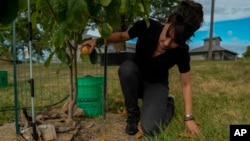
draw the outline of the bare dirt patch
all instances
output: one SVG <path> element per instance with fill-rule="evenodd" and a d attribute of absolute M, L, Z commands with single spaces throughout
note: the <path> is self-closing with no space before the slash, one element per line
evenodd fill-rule
<path fill-rule="evenodd" d="M 108 113 L 105 120 L 103 117 L 87 118 L 85 118 L 79 119 L 80 129 L 78 133 L 74 138 L 73 141 L 140 141 L 134 137 L 136 136 L 130 136 L 126 134 L 124 130 L 126 125 L 126 116 L 122 114 L 116 114 Z M 21 137 L 16 135 L 15 127 L 15 123 L 9 123 L 1 126 L 0 127 L 0 135 L 1 139 L 0 140 L 7 141 L 24 141 Z"/>
<path fill-rule="evenodd" d="M 18 136 L 16 134 L 15 123 L 7 123 L 9 124 L 5 124 L 1 126 L 0 127 L 0 140 L 3 141 L 14 141 L 18 139 Z"/>

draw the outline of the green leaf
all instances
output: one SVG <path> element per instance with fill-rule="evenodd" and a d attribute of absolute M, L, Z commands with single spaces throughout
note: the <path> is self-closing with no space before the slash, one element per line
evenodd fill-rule
<path fill-rule="evenodd" d="M 143 4 L 145 12 L 145 15 L 149 15 L 150 14 L 150 10 L 151 0 L 143 0 Z"/>
<path fill-rule="evenodd" d="M 89 57 L 91 64 L 96 64 L 98 59 L 98 56 L 96 50 L 92 50 L 94 51 L 89 55 Z"/>
<path fill-rule="evenodd" d="M 80 56 L 80 57 L 82 61 L 83 62 L 87 62 L 84 60 L 89 59 L 88 56 L 81 53 Z"/>
<path fill-rule="evenodd" d="M 22 10 L 20 11 L 25 10 L 26 10 L 28 5 L 27 2 L 27 0 L 19 0 L 19 10 Z"/>
<path fill-rule="evenodd" d="M 112 2 L 106 7 L 105 8 L 106 14 L 105 19 L 106 17 L 106 21 L 108 21 L 111 26 L 115 29 L 119 29 L 121 26 L 121 21 L 120 23 L 121 16 L 119 11 L 121 2 L 120 0 L 112 0 Z M 118 19 L 120 20 L 117 20 Z"/>
<path fill-rule="evenodd" d="M 126 12 L 126 0 L 121 0 L 121 4 L 119 10 L 120 14 L 125 14 Z"/>
<path fill-rule="evenodd" d="M 72 62 L 69 55 L 67 54 L 66 49 L 67 48 L 63 47 L 61 48 L 56 48 L 55 52 L 56 54 L 56 55 L 60 61 L 68 65 L 69 66 L 73 65 L 72 64 Z"/>
<path fill-rule="evenodd" d="M 49 56 L 45 62 L 44 65 L 45 67 L 49 67 L 50 64 L 53 57 L 55 53 L 55 51 L 53 51 Z"/>
<path fill-rule="evenodd" d="M 32 13 L 31 18 L 32 25 L 32 29 L 35 29 L 37 24 L 37 18 L 39 15 L 37 11 L 36 11 Z"/>
<path fill-rule="evenodd" d="M 151 26 L 150 25 L 150 22 L 148 17 L 145 17 L 144 19 L 146 23 L 147 27 Z"/>
<path fill-rule="evenodd" d="M 105 44 L 104 39 L 105 38 L 97 38 L 96 41 L 96 47 L 99 48 L 103 45 Z"/>
<path fill-rule="evenodd" d="M 64 26 L 60 26 L 55 32 L 53 36 L 53 37 L 52 41 L 54 46 L 58 47 L 62 47 L 64 43 L 65 39 L 64 41 L 65 35 L 65 34 L 63 30 L 64 30 L 63 27 Z"/>
<path fill-rule="evenodd" d="M 145 12 L 143 4 L 140 2 L 137 3 L 137 8 L 139 12 L 140 13 L 144 13 Z"/>
<path fill-rule="evenodd" d="M 10 24 L 17 16 L 18 12 L 19 4 L 18 0 L 1 0 L 0 3 L 0 23 L 4 25 Z"/>
<path fill-rule="evenodd" d="M 88 11 L 91 16 L 95 17 L 99 16 L 102 9 L 101 4 L 100 4 L 93 0 L 85 0 L 87 4 Z"/>
<path fill-rule="evenodd" d="M 56 4 L 54 6 L 54 11 L 56 15 L 57 21 L 58 19 L 59 24 L 63 22 L 66 18 L 67 3 L 67 1 L 65 0 L 57 0 Z"/>
<path fill-rule="evenodd" d="M 67 22 L 70 26 L 71 30 L 75 31 L 79 30 L 79 27 L 85 27 L 87 23 L 88 19 L 88 16 L 83 16 L 85 15 L 89 15 L 86 13 L 88 13 L 87 9 L 87 5 L 85 1 L 86 0 L 70 0 L 69 2 L 68 0 L 67 7 L 67 11 L 66 15 L 67 19 Z"/>
<path fill-rule="evenodd" d="M 108 6 L 110 4 L 111 0 L 98 0 L 101 5 L 104 6 Z"/>
<path fill-rule="evenodd" d="M 112 27 L 108 24 L 110 23 L 104 23 L 100 24 L 100 26 L 98 28 L 101 35 L 104 39 L 108 38 L 111 34 L 113 31 Z"/>
<path fill-rule="evenodd" d="M 45 0 L 37 0 L 36 5 L 36 9 L 41 10 L 45 12 L 50 12 L 47 4 Z"/>

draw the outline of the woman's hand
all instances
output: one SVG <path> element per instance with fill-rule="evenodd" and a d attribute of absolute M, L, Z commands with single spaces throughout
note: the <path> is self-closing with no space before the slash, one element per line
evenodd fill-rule
<path fill-rule="evenodd" d="M 89 39 L 91 40 L 87 40 L 81 44 L 79 49 L 80 51 L 81 53 L 81 51 L 84 46 L 88 46 L 89 48 L 89 54 L 92 53 L 92 52 L 94 49 L 96 45 L 96 39 Z"/>
<path fill-rule="evenodd" d="M 202 134 L 197 123 L 193 120 L 187 120 L 189 121 L 184 121 L 185 123 L 186 131 L 191 133 L 193 136 L 198 137 L 196 136 L 201 137 L 202 137 Z"/>

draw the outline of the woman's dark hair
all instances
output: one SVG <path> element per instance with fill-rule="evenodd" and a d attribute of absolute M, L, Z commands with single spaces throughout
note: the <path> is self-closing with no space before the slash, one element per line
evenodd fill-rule
<path fill-rule="evenodd" d="M 201 4 L 193 1 L 194 0 L 183 0 L 177 7 L 175 11 L 172 13 L 170 15 L 167 20 L 167 23 L 170 23 L 170 26 L 167 32 L 167 34 L 166 36 L 173 30 L 175 34 L 175 38 L 176 42 L 182 46 L 185 45 L 186 42 L 190 40 L 190 39 L 194 34 L 194 32 L 200 28 L 202 23 L 203 23 L 203 8 Z"/>

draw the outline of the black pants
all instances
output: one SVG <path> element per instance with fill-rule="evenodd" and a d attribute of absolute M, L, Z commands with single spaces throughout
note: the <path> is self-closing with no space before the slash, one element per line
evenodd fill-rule
<path fill-rule="evenodd" d="M 126 60 L 128 61 L 123 62 L 120 67 L 118 71 L 121 86 L 124 98 L 125 98 L 125 105 L 127 109 L 128 113 L 136 116 L 140 116 L 141 126 L 144 133 L 149 134 L 160 132 L 159 131 L 160 128 L 164 128 L 168 124 L 172 117 L 174 112 L 174 103 L 168 101 L 168 88 L 166 84 L 160 83 L 150 83 L 143 81 L 142 75 L 137 65 L 131 60 Z M 138 99 L 142 97 L 142 104 L 141 111 L 138 105 Z"/>

